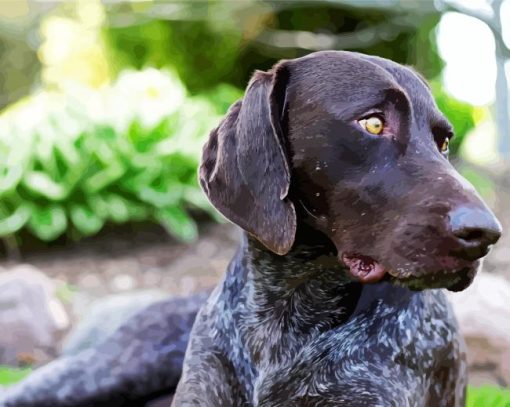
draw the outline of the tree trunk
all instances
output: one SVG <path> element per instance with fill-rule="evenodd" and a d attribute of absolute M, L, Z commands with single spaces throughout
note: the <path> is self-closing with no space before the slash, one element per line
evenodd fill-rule
<path fill-rule="evenodd" d="M 496 48 L 496 63 L 497 67 L 496 90 L 496 98 L 495 103 L 496 117 L 498 136 L 498 150 L 503 159 L 510 159 L 510 109 L 508 93 L 509 92 L 508 81 L 505 70 L 506 54 L 506 47 L 502 39 L 501 14 L 500 15 L 502 0 L 495 0 L 492 4 L 494 15 L 494 28 L 499 35 L 494 35 Z"/>

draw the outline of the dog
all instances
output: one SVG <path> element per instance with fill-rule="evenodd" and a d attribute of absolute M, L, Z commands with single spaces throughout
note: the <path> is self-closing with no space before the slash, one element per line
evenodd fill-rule
<path fill-rule="evenodd" d="M 241 244 L 224 277 L 211 294 L 160 302 L 140 312 L 97 348 L 54 361 L 0 396 L 1 406 L 140 406 L 160 395 L 175 392 L 172 406 L 464 406 L 467 377 L 464 345 L 443 288 L 457 292 L 469 286 L 481 264 L 481 260 L 501 235 L 501 225 L 473 188 L 448 162 L 448 147 L 454 131 L 435 104 L 426 81 L 412 69 L 382 58 L 341 51 L 325 51 L 278 63 L 268 72 L 255 72 L 243 99 L 234 104 L 206 143 L 199 172 L 200 184 L 214 207 L 243 231 Z"/>
<path fill-rule="evenodd" d="M 184 361 L 183 372 L 174 397 L 173 406 L 462 406 L 465 400 L 466 378 L 465 350 L 453 314 L 441 288 L 459 292 L 471 283 L 480 265 L 480 260 L 501 235 L 501 225 L 472 187 L 448 162 L 449 143 L 454 129 L 438 109 L 425 81 L 409 68 L 381 58 L 346 52 L 328 51 L 280 62 L 269 72 L 255 72 L 243 99 L 234 104 L 205 145 L 199 175 L 201 186 L 216 209 L 245 231 L 243 241 L 225 276 L 196 317 Z"/>

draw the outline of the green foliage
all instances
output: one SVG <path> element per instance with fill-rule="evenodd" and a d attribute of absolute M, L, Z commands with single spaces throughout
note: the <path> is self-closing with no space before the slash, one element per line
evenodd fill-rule
<path fill-rule="evenodd" d="M 206 21 L 195 20 L 189 21 L 178 21 L 149 20 L 132 26 L 111 26 L 105 30 L 104 36 L 109 46 L 110 60 L 117 69 L 133 66 L 140 68 L 147 63 L 157 67 L 172 66 L 177 72 L 189 90 L 194 93 L 210 89 L 218 83 L 229 79 L 231 72 L 236 66 L 241 39 L 241 32 L 230 28 L 230 24 L 223 24 L 218 28 Z M 203 7 L 203 4 L 197 4 L 193 7 Z"/>
<path fill-rule="evenodd" d="M 0 385 L 11 385 L 16 383 L 20 381 L 31 373 L 32 369 L 28 368 L 15 368 L 8 366 L 0 365 Z"/>
<path fill-rule="evenodd" d="M 407 44 L 407 48 L 409 55 L 409 62 L 415 69 L 428 79 L 437 77 L 443 68 L 444 63 L 439 55 L 436 36 L 436 27 L 440 20 L 440 14 L 431 14 L 422 18 L 413 37 Z"/>
<path fill-rule="evenodd" d="M 173 235 L 185 241 L 194 239 L 197 232 L 195 223 L 188 213 L 190 207 L 208 211 L 210 207 L 198 188 L 196 171 L 201 147 L 208 133 L 219 121 L 218 106 L 226 107 L 241 95 L 238 91 L 225 85 L 204 96 L 188 97 L 175 76 L 151 69 L 123 74 L 112 87 L 97 91 L 76 87 L 64 93 L 45 93 L 37 95 L 5 112 L 0 119 L 0 236 L 12 235 L 25 228 L 41 240 L 52 241 L 64 233 L 76 238 L 96 234 L 106 222 L 121 223 L 131 221 L 158 221 Z"/>
<path fill-rule="evenodd" d="M 476 387 L 468 386 L 467 401 L 466 407 L 510 407 L 510 389 L 504 389 L 496 387 L 488 386 Z"/>
<path fill-rule="evenodd" d="M 266 70 L 279 60 L 298 57 L 317 50 L 316 46 L 307 47 L 307 41 L 299 41 L 303 33 L 322 34 L 338 39 L 330 48 L 362 52 L 389 58 L 397 62 L 414 65 L 428 78 L 438 76 L 442 67 L 442 62 L 436 50 L 435 29 L 441 15 L 429 5 L 413 9 L 410 13 L 408 8 L 368 7 L 362 3 L 337 1 L 319 2 L 202 1 L 198 2 L 178 2 L 167 8 L 153 2 L 109 7 L 104 32 L 111 63 L 115 69 L 119 70 L 129 66 L 141 67 L 147 64 L 158 67 L 172 66 L 191 92 L 201 92 L 214 86 L 219 82 L 227 81 L 237 87 L 244 87 L 255 69 Z M 284 32 L 286 38 L 294 37 L 294 41 L 277 41 L 266 38 L 274 32 Z M 129 14 L 139 18 L 125 18 Z"/>

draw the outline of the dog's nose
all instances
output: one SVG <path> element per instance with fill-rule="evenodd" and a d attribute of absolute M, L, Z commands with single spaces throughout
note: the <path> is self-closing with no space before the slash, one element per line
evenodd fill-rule
<path fill-rule="evenodd" d="M 489 210 L 477 208 L 461 207 L 450 213 L 449 219 L 451 231 L 458 241 L 460 246 L 459 250 L 455 250 L 455 254 L 467 260 L 475 260 L 484 256 L 488 253 L 489 246 L 497 242 L 500 237 L 502 232 L 502 228 L 499 222 Z"/>

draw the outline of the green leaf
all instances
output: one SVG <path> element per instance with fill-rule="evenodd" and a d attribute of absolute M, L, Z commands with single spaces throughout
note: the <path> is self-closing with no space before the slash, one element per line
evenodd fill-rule
<path fill-rule="evenodd" d="M 31 209 L 29 205 L 25 204 L 20 204 L 12 214 L 3 216 L 0 217 L 0 236 L 4 236 L 15 233 L 19 230 L 25 225 L 29 218 L 31 214 Z"/>
<path fill-rule="evenodd" d="M 102 227 L 104 223 L 104 220 L 88 207 L 85 205 L 76 204 L 71 206 L 70 211 L 70 217 L 73 224 L 76 228 L 82 235 L 87 236 L 92 235 L 98 232 Z"/>
<path fill-rule="evenodd" d="M 3 194 L 12 190 L 15 188 L 21 179 L 23 174 L 23 166 L 19 165 L 14 165 L 0 169 L 0 194 Z"/>
<path fill-rule="evenodd" d="M 182 186 L 176 183 L 167 182 L 169 183 L 163 183 L 147 186 L 143 186 L 138 194 L 139 198 L 143 201 L 159 208 L 167 207 L 176 205 L 182 197 Z"/>
<path fill-rule="evenodd" d="M 34 207 L 28 223 L 28 227 L 33 234 L 44 241 L 50 241 L 55 239 L 65 231 L 67 226 L 67 220 L 65 211 L 61 206 L 55 205 L 51 205 L 47 207 Z"/>
<path fill-rule="evenodd" d="M 120 180 L 120 184 L 124 189 L 137 194 L 143 186 L 149 185 L 159 176 L 160 176 L 163 170 L 162 164 L 154 157 L 143 157 L 148 163 L 140 163 L 140 157 L 137 155 L 133 157 L 130 163 L 133 166 L 131 175 Z M 148 162 L 152 160 L 152 164 Z"/>
<path fill-rule="evenodd" d="M 83 187 L 86 192 L 92 194 L 97 192 L 105 188 L 109 185 L 113 183 L 117 180 L 122 177 L 126 170 L 122 164 L 118 160 L 114 160 L 109 166 L 90 177 L 84 182 Z"/>
<path fill-rule="evenodd" d="M 63 137 L 54 147 L 55 155 L 61 160 L 65 163 L 66 167 L 74 167 L 80 163 L 81 155 L 79 151 L 74 144 L 74 140 L 68 137 Z"/>
<path fill-rule="evenodd" d="M 58 135 L 53 126 L 46 120 L 37 128 L 38 136 L 34 145 L 34 159 L 38 161 L 45 171 L 53 176 L 57 176 L 57 166 L 55 158 L 54 149 Z"/>
<path fill-rule="evenodd" d="M 56 201 L 62 200 L 67 197 L 68 192 L 63 186 L 59 184 L 49 177 L 46 173 L 39 171 L 30 171 L 23 180 L 24 186 L 30 191 L 36 194 L 51 200 Z"/>
<path fill-rule="evenodd" d="M 197 238 L 197 228 L 196 224 L 186 212 L 177 207 L 169 207 L 159 210 L 156 214 L 156 218 L 169 232 L 171 234 L 185 242 L 190 242 Z"/>
<path fill-rule="evenodd" d="M 147 205 L 141 204 L 134 202 L 126 201 L 126 203 L 129 213 L 130 220 L 137 221 L 143 221 L 148 219 L 149 217 L 149 209 Z"/>
<path fill-rule="evenodd" d="M 103 198 L 107 209 L 108 218 L 117 223 L 122 223 L 127 222 L 132 214 L 130 210 L 129 203 L 123 198 L 118 195 L 112 193 L 107 195 Z"/>
<path fill-rule="evenodd" d="M 109 215 L 109 210 L 108 205 L 103 196 L 97 194 L 95 195 L 91 195 L 86 198 L 86 202 L 88 207 L 92 209 L 97 216 L 103 219 L 107 219 Z"/>

